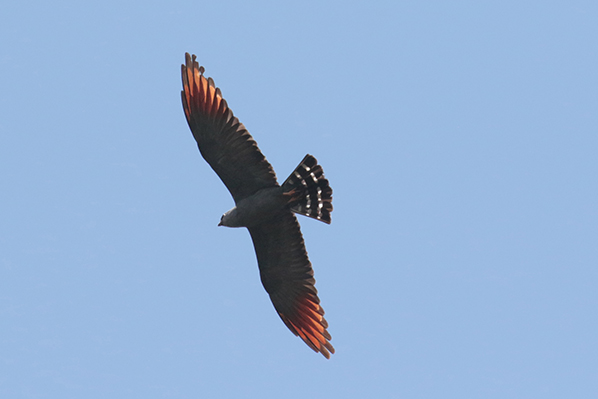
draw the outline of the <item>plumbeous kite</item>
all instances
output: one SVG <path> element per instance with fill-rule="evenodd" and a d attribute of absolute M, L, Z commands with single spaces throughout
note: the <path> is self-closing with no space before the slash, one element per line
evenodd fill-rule
<path fill-rule="evenodd" d="M 327 223 L 331 222 L 330 213 L 332 209 L 332 190 L 324 176 L 322 168 L 313 156 L 307 155 L 281 186 L 277 182 L 274 170 L 242 123 L 236 118 L 212 80 L 203 76 L 204 70 L 196 61 L 196 56 L 186 55 L 186 65 L 182 65 L 182 102 L 187 121 L 203 157 L 217 174 L 231 193 L 236 206 L 223 215 L 219 225 L 230 227 L 246 227 L 249 231 L 255 248 L 262 284 L 269 295 L 277 313 L 288 328 L 311 348 L 329 358 L 334 349 L 330 342 L 331 336 L 327 330 L 328 325 L 318 297 L 312 268 L 305 247 L 300 227 L 294 213 L 298 213 Z"/>

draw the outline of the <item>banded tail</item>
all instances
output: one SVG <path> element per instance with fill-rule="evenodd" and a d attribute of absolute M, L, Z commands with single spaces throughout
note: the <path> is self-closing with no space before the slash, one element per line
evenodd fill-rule
<path fill-rule="evenodd" d="M 285 181 L 282 186 L 286 195 L 290 196 L 289 204 L 291 211 L 322 221 L 328 224 L 331 223 L 330 213 L 333 209 L 332 202 L 332 189 L 329 185 L 328 180 L 324 178 L 323 170 L 314 157 L 308 154 Z"/>

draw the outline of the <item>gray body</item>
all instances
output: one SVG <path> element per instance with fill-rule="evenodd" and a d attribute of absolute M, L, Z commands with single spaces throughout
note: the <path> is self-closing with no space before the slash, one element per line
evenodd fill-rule
<path fill-rule="evenodd" d="M 250 227 L 260 224 L 278 214 L 279 211 L 287 207 L 288 199 L 283 196 L 283 187 L 273 187 L 260 190 L 252 196 L 243 199 L 238 202 L 235 207 L 223 214 L 220 221 L 219 226 L 234 227 Z"/>

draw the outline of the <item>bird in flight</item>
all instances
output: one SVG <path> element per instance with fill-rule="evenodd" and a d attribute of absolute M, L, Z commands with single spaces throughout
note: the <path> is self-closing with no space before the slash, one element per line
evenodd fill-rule
<path fill-rule="evenodd" d="M 314 273 L 306 251 L 300 227 L 294 212 L 331 224 L 332 190 L 324 176 L 322 168 L 313 156 L 307 155 L 285 181 L 279 186 L 274 171 L 243 124 L 235 117 L 212 79 L 204 77 L 204 68 L 199 66 L 195 55 L 191 56 L 187 53 L 185 63 L 182 67 L 182 102 L 188 124 L 203 157 L 217 174 L 231 193 L 236 206 L 222 215 L 219 226 L 236 227 L 246 227 L 249 231 L 255 248 L 262 284 L 269 295 L 276 311 L 287 327 L 311 348 L 329 359 L 334 350 L 330 342 L 331 338 L 315 285 Z"/>

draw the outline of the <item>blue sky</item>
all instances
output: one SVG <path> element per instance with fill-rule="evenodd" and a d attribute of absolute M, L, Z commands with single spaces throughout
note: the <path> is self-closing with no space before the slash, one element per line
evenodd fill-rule
<path fill-rule="evenodd" d="M 315 2 L 114 2 L 23 1 L 6 4 L 0 17 L 0 187 L 0 397 L 7 398 L 331 398 L 595 398 L 598 393 L 598 246 L 598 89 L 598 5 L 595 1 Z M 234 205 L 229 193 L 200 155 L 185 121 L 180 101 L 180 68 L 185 52 L 195 53 L 283 180 L 307 152 L 317 156 L 334 190 L 332 225 L 299 218 L 337 353 L 328 361 L 313 352 L 283 326 L 261 285 L 248 231 L 216 227 L 222 213 Z"/>

